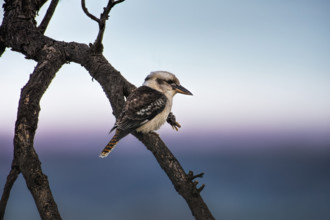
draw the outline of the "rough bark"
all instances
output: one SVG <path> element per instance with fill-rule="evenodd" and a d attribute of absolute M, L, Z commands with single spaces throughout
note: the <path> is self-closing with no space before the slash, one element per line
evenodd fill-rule
<path fill-rule="evenodd" d="M 193 215 L 197 219 L 214 219 L 214 218 L 202 198 L 199 192 L 204 188 L 204 184 L 200 188 L 196 188 L 198 182 L 193 180 L 198 177 L 202 177 L 203 174 L 193 175 L 191 170 L 187 175 L 184 171 L 181 165 L 158 135 L 154 132 L 146 135 L 142 135 L 141 133 L 136 132 L 132 134 L 139 139 L 153 154 L 161 167 L 165 172 L 169 178 L 172 182 L 176 190 L 186 201 L 191 210 Z"/>
<path fill-rule="evenodd" d="M 37 127 L 40 108 L 39 104 L 42 97 L 57 72 L 65 62 L 73 62 L 81 64 L 101 86 L 109 100 L 115 116 L 119 116 L 125 101 L 124 97 L 136 88 L 124 78 L 107 60 L 102 54 L 102 38 L 106 21 L 111 8 L 116 4 L 123 1 L 114 1 L 110 0 L 100 19 L 104 24 L 100 26 L 100 32 L 94 44 L 90 46 L 74 42 L 60 42 L 48 37 L 43 34 L 56 7 L 58 0 L 53 0 L 47 13 L 42 23 L 38 28 L 35 21 L 36 14 L 45 1 L 31 0 L 6 0 L 4 6 L 4 18 L 0 30 L 0 55 L 8 47 L 23 54 L 29 59 L 33 59 L 38 63 L 26 86 L 22 89 L 15 128 L 14 147 L 14 157 L 11 170 L 8 176 L 0 204 L 0 219 L 3 219 L 6 204 L 10 194 L 10 190 L 19 174 L 22 173 L 29 189 L 32 194 L 42 219 L 61 219 L 60 215 L 50 189 L 47 177 L 42 171 L 40 161 L 34 149 L 33 144 L 34 137 Z M 157 134 L 153 133 L 147 134 L 134 133 L 133 134 L 153 153 L 161 167 L 169 177 L 178 193 L 185 199 L 196 219 L 214 219 L 200 195 L 201 188 L 196 188 L 197 183 L 193 179 L 202 175 L 193 176 L 192 173 L 186 174 L 180 164 Z"/>
<path fill-rule="evenodd" d="M 7 203 L 9 198 L 11 189 L 18 176 L 20 173 L 19 169 L 16 164 L 13 163 L 9 175 L 7 176 L 7 180 L 5 185 L 3 191 L 2 197 L 0 203 L 0 219 L 3 220 Z"/>
<path fill-rule="evenodd" d="M 47 57 L 43 61 L 38 63 L 26 86 L 22 89 L 15 128 L 14 145 L 14 160 L 18 161 L 19 168 L 34 199 L 38 209 L 41 219 L 61 219 L 58 209 L 49 187 L 47 176 L 42 172 L 41 163 L 33 146 L 33 142 L 37 126 L 40 109 L 40 101 L 42 96 L 50 84 L 56 73 L 59 70 L 63 63 L 63 59 L 61 59 L 61 54 L 56 52 L 56 50 L 52 47 L 45 47 L 44 49 Z M 48 54 L 47 50 L 54 51 Z"/>

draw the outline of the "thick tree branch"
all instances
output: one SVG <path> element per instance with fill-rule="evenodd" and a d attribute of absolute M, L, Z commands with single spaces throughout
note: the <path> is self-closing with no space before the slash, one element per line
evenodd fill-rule
<path fill-rule="evenodd" d="M 56 8 L 59 1 L 60 0 L 52 0 L 43 19 L 38 28 L 39 28 L 39 29 L 41 33 L 45 33 L 45 32 L 52 17 L 54 13 Z"/>
<path fill-rule="evenodd" d="M 20 171 L 17 164 L 15 158 L 12 163 L 12 167 L 8 176 L 6 182 L 0 202 L 0 220 L 3 220 L 4 218 L 6 206 L 9 198 L 12 187 L 17 178 L 20 173 Z"/>
<path fill-rule="evenodd" d="M 0 58 L 4 52 L 6 48 L 6 47 L 3 42 L 0 41 Z"/>
<path fill-rule="evenodd" d="M 4 45 L 4 41 L 2 35 L 3 35 L 2 32 L 3 32 L 2 29 L 2 25 L 0 25 L 0 58 L 4 52 L 6 48 L 5 43 Z"/>
<path fill-rule="evenodd" d="M 37 66 L 29 81 L 22 91 L 19 106 L 19 108 L 15 130 L 14 149 L 14 160 L 20 172 L 21 171 L 34 198 L 42 219 L 60 219 L 56 204 L 52 196 L 47 178 L 42 172 L 39 159 L 33 147 L 33 140 L 38 121 L 38 115 L 40 110 L 39 103 L 42 95 L 46 90 L 57 70 L 62 66 L 64 62 L 75 62 L 80 64 L 86 68 L 92 77 L 96 79 L 101 85 L 111 104 L 113 110 L 113 114 L 118 117 L 125 102 L 124 98 L 136 87 L 131 84 L 115 69 L 111 65 L 101 53 L 95 54 L 95 50 L 84 44 L 60 42 L 44 36 L 33 24 L 34 22 L 28 19 L 22 19 L 18 17 L 15 10 L 15 4 L 5 8 L 5 17 L 3 21 L 3 30 L 2 38 L 7 46 L 26 55 L 26 57 L 33 59 L 38 62 Z M 190 176 L 185 173 L 180 164 L 166 146 L 159 136 L 153 133 L 143 135 L 135 132 L 134 135 L 147 146 L 147 147 L 154 155 L 162 168 L 169 177 L 178 193 L 184 197 L 196 219 L 214 219 L 200 195 L 200 189 L 196 188 L 196 182 L 192 182 Z M 109 4 L 113 6 L 121 1 L 111 1 Z M 110 12 L 111 6 L 108 10 L 104 10 L 103 17 Z M 15 180 L 7 182 L 9 186 Z"/>
<path fill-rule="evenodd" d="M 40 101 L 42 96 L 50 84 L 56 73 L 64 63 L 62 55 L 55 47 L 45 45 L 41 52 L 41 56 L 45 58 L 38 63 L 28 83 L 22 89 L 15 128 L 14 147 L 14 160 L 19 160 L 19 168 L 25 179 L 28 187 L 36 203 L 40 215 L 42 219 L 61 219 L 61 218 L 49 187 L 47 176 L 43 174 L 38 156 L 35 151 L 33 146 L 33 142 L 37 126 L 40 109 Z"/>
<path fill-rule="evenodd" d="M 43 174 L 40 161 L 33 147 L 33 142 L 38 122 L 38 118 L 40 110 L 40 101 L 42 96 L 50 84 L 56 73 L 64 63 L 64 61 L 61 53 L 57 51 L 54 47 L 45 45 L 41 53 L 44 58 L 40 63 L 39 61 L 28 82 L 21 91 L 21 97 L 19 103 L 16 125 L 15 125 L 14 148 L 14 158 L 11 171 L 8 176 L 5 189 L 0 203 L 1 213 L 0 217 L 5 215 L 4 213 L 10 190 L 20 171 L 25 178 L 27 186 L 32 194 L 38 209 L 41 219 L 61 219 L 57 206 L 50 190 L 47 176 Z"/>
<path fill-rule="evenodd" d="M 199 193 L 201 192 L 196 187 L 196 185 L 189 176 L 184 171 L 182 167 L 178 161 L 160 138 L 158 134 L 155 133 L 143 134 L 134 131 L 133 135 L 139 139 L 153 154 L 161 167 L 165 172 L 172 182 L 176 190 L 186 201 L 196 219 L 204 220 L 209 219 L 214 219 L 214 218 Z"/>

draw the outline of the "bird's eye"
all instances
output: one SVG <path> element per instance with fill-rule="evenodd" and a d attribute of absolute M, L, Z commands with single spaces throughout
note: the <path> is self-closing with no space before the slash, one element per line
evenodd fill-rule
<path fill-rule="evenodd" d="M 167 83 L 171 85 L 172 84 L 174 84 L 174 81 L 172 80 L 167 80 Z"/>

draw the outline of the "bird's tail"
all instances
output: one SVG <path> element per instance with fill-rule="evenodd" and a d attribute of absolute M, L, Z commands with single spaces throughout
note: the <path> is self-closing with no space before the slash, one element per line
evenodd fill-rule
<path fill-rule="evenodd" d="M 118 131 L 117 129 L 115 134 L 103 150 L 99 156 L 99 157 L 104 158 L 108 156 L 108 155 L 114 148 L 119 141 L 120 139 L 119 132 L 120 134 L 119 129 Z"/>

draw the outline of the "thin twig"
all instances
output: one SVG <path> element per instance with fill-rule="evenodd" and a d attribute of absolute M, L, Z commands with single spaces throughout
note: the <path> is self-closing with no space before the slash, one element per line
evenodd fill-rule
<path fill-rule="evenodd" d="M 59 1 L 60 0 L 52 0 L 46 13 L 41 23 L 38 27 L 42 34 L 43 33 L 45 32 L 52 17 L 54 13 L 56 8 Z"/>
<path fill-rule="evenodd" d="M 118 1 L 109 0 L 108 3 L 107 7 L 103 9 L 105 10 L 104 11 L 101 15 L 101 19 L 107 18 L 105 19 L 107 19 L 111 9 L 117 4 L 118 4 L 124 1 L 125 0 L 116 0 Z"/>
<path fill-rule="evenodd" d="M 101 12 L 100 18 L 98 18 L 91 14 L 86 7 L 85 2 L 85 0 L 81 0 L 82 9 L 87 16 L 98 23 L 99 27 L 99 31 L 96 39 L 93 45 L 93 49 L 95 53 L 102 53 L 103 49 L 103 47 L 102 42 L 106 24 L 106 20 L 109 18 L 109 14 L 111 10 L 115 5 L 120 3 L 124 1 L 125 0 L 119 0 L 115 1 L 113 0 L 109 0 L 107 5 L 104 9 L 102 14 Z"/>
<path fill-rule="evenodd" d="M 99 19 L 90 13 L 89 13 L 88 9 L 87 9 L 85 4 L 85 0 L 82 0 L 81 2 L 82 8 L 85 14 L 90 18 L 98 23 L 100 23 L 100 19 Z"/>
<path fill-rule="evenodd" d="M 189 181 L 190 180 L 194 180 L 196 178 L 202 178 L 204 174 L 205 173 L 202 173 L 195 175 L 194 176 L 193 171 L 189 171 L 188 174 Z"/>

